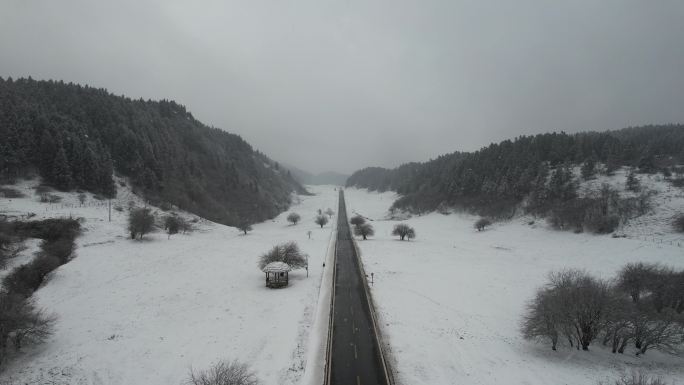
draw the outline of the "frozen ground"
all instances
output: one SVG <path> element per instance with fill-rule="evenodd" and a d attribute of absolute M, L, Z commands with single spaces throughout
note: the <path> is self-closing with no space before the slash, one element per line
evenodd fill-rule
<path fill-rule="evenodd" d="M 187 235 L 174 235 L 169 241 L 164 233 L 151 234 L 142 242 L 128 239 L 125 233 L 126 214 L 113 211 L 112 223 L 108 222 L 106 203 L 95 201 L 89 196 L 86 206 L 81 208 L 74 194 L 65 194 L 63 203 L 51 205 L 38 202 L 29 187 L 37 182 L 24 182 L 19 186 L 29 196 L 19 199 L 0 199 L 0 213 L 19 216 L 32 212 L 38 214 L 36 218 L 66 216 L 85 217 L 85 232 L 78 239 L 77 257 L 54 272 L 48 283 L 34 294 L 37 304 L 59 316 L 54 336 L 46 343 L 32 350 L 28 349 L 0 376 L 0 380 L 16 384 L 126 384 L 166 385 L 183 383 L 190 367 L 201 369 L 220 359 L 239 359 L 251 364 L 264 384 L 292 384 L 298 382 L 304 370 L 310 328 L 314 319 L 325 258 L 332 228 L 330 223 L 322 229 L 313 223 L 316 209 L 337 208 L 337 193 L 332 186 L 309 187 L 316 196 L 301 196 L 292 209 L 302 216 L 301 223 L 293 227 L 286 222 L 284 213 L 272 221 L 254 225 L 254 230 L 244 237 L 236 229 L 204 221 L 199 222 L 197 231 Z M 301 269 L 290 274 L 290 285 L 287 289 L 273 290 L 265 288 L 263 275 L 256 266 L 258 256 L 277 243 L 294 239 L 310 257 L 310 275 Z M 113 205 L 127 206 L 129 200 L 140 201 L 124 189 Z M 24 253 L 21 258 L 30 258 L 30 254 Z"/>
<path fill-rule="evenodd" d="M 668 383 L 684 384 L 684 359 L 665 356 L 653 351 L 638 359 L 633 354 L 615 355 L 595 345 L 587 352 L 564 349 L 554 352 L 546 345 L 527 342 L 520 337 L 518 326 L 526 302 L 544 282 L 548 272 L 566 267 L 586 269 L 601 277 L 610 278 L 624 263 L 639 261 L 664 263 L 684 269 L 684 248 L 676 247 L 677 236 L 666 226 L 654 225 L 677 206 L 680 211 L 684 206 L 681 191 L 671 191 L 656 198 L 656 212 L 623 230 L 634 239 L 616 238 L 549 230 L 542 220 L 529 225 L 529 217 L 498 224 L 480 234 L 472 227 L 476 217 L 460 214 L 443 215 L 435 213 L 406 220 L 417 232 L 417 240 L 400 242 L 389 234 L 396 221 L 385 221 L 388 208 L 396 197 L 391 193 L 370 193 L 364 190 L 347 189 L 345 194 L 349 215 L 357 212 L 372 219 L 376 234 L 372 239 L 358 242 L 367 274 L 374 273 L 373 295 L 381 318 L 381 327 L 390 345 L 394 368 L 402 385 L 491 384 L 513 384 L 546 385 L 551 384 L 592 385 L 638 368 L 664 376 Z M 675 241 L 674 245 L 636 238 L 640 234 Z M 666 187 L 655 183 L 654 188 Z"/>

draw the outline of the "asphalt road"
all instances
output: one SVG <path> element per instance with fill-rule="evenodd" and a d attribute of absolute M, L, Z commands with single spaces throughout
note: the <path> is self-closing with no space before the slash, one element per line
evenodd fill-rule
<path fill-rule="evenodd" d="M 335 283 L 333 326 L 331 356 L 331 371 L 330 384 L 341 385 L 362 385 L 387 384 L 373 327 L 368 303 L 360 274 L 356 252 L 354 248 L 348 223 L 343 191 L 340 191 L 338 215 L 338 231 L 336 247 L 336 259 L 337 267 Z"/>

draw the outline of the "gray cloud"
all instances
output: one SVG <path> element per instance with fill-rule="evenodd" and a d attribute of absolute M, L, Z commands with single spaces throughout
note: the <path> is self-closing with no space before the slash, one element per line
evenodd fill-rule
<path fill-rule="evenodd" d="M 407 161 L 428 159 L 453 150 L 473 150 L 492 142 L 519 135 L 558 130 L 610 129 L 633 125 L 684 121 L 684 23 L 684 5 L 681 1 L 603 0 L 548 1 L 538 0 L 500 1 L 431 0 L 343 1 L 321 0 L 177 1 L 7 0 L 0 3 L 0 76 L 49 78 L 88 84 L 132 97 L 173 99 L 184 104 L 203 122 L 238 134 L 274 159 L 316 172 L 330 169 L 348 172 L 367 165 L 392 166 Z"/>

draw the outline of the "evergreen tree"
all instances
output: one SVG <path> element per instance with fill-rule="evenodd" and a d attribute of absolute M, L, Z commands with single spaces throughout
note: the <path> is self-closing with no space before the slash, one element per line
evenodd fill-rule
<path fill-rule="evenodd" d="M 581 168 L 581 172 L 582 178 L 586 180 L 591 178 L 595 175 L 596 171 L 596 161 L 594 157 L 589 157 L 583 164 Z"/>
<path fill-rule="evenodd" d="M 639 180 L 636 176 L 634 170 L 630 170 L 626 178 L 626 186 L 627 190 L 631 191 L 636 192 L 640 191 L 641 187 L 640 181 Z"/>
<path fill-rule="evenodd" d="M 48 130 L 44 130 L 42 134 L 38 151 L 39 157 L 39 162 L 38 166 L 43 176 L 49 179 L 53 172 L 55 156 L 56 155 L 57 145 L 54 139 Z"/>
<path fill-rule="evenodd" d="M 50 180 L 55 186 L 57 188 L 61 190 L 69 190 L 72 186 L 72 176 L 69 164 L 64 148 L 60 145 L 57 151 L 54 161 L 52 172 L 50 176 Z"/>

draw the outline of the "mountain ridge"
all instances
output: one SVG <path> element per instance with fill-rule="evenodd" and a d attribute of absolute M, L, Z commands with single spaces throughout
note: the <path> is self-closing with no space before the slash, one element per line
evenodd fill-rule
<path fill-rule="evenodd" d="M 305 189 L 289 173 L 277 169 L 277 163 L 253 148 L 239 136 L 201 123 L 183 106 L 168 100 L 153 101 L 114 95 L 103 89 L 51 80 L 34 80 L 30 77 L 15 80 L 0 78 L 0 136 L 7 139 L 0 146 L 0 178 L 5 181 L 36 172 L 48 183 L 61 190 L 80 189 L 111 197 L 117 192 L 112 173 L 128 178 L 134 190 L 154 204 L 170 204 L 217 222 L 231 225 L 268 219 L 289 208 L 291 192 L 306 193 Z"/>

